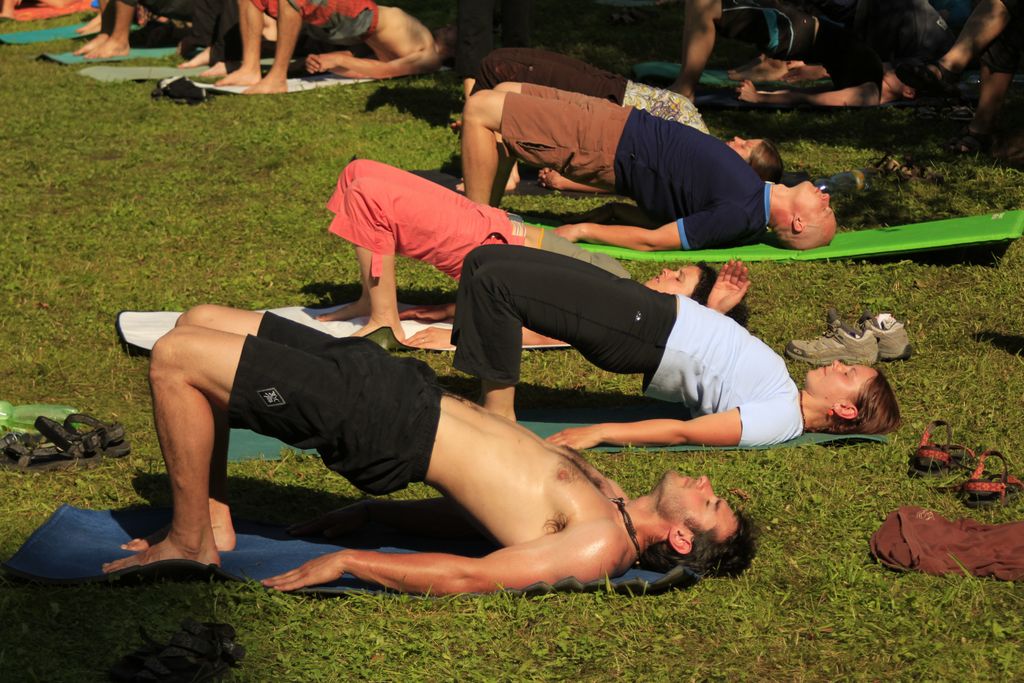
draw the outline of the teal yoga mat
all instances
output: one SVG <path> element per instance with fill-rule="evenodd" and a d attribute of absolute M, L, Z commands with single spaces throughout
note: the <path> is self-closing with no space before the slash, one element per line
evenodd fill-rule
<path fill-rule="evenodd" d="M 97 59 L 87 59 L 81 56 L 75 55 L 71 52 L 55 53 L 45 53 L 40 55 L 39 59 L 51 61 L 65 65 L 85 64 L 126 61 L 138 59 L 151 59 L 167 57 L 176 54 L 177 47 L 161 47 L 159 48 L 132 48 L 126 56 Z"/>
<path fill-rule="evenodd" d="M 812 260 L 878 257 L 948 249 L 1012 241 L 1021 237 L 1024 232 L 1024 211 L 1018 210 L 977 216 L 947 219 L 907 225 L 842 232 L 837 234 L 830 245 L 806 251 L 788 250 L 765 244 L 758 244 L 727 248 L 686 251 L 682 250 L 645 252 L 619 247 L 581 243 L 582 247 L 590 251 L 607 254 L 623 260 L 676 261 L 722 263 L 735 258 L 746 262 L 769 261 L 808 261 Z"/>
<path fill-rule="evenodd" d="M 59 40 L 83 38 L 87 35 L 75 33 L 77 29 L 83 27 L 86 23 L 79 23 L 66 26 L 30 31 L 0 34 L 0 43 L 21 45 L 39 43 Z"/>
<path fill-rule="evenodd" d="M 686 410 L 678 404 L 651 402 L 619 407 L 545 409 L 524 410 L 519 414 L 519 424 L 540 436 L 545 438 L 563 429 L 590 425 L 603 422 L 625 422 L 659 418 L 687 418 Z M 233 462 L 257 459 L 275 460 L 279 458 L 282 449 L 296 450 L 278 440 L 243 429 L 231 429 L 228 459 Z M 845 435 L 807 433 L 795 439 L 771 446 L 751 448 L 697 446 L 693 445 L 653 446 L 650 450 L 685 451 L 722 450 L 761 450 L 843 442 L 848 443 L 863 441 L 887 443 L 886 436 L 849 434 Z M 625 450 L 623 446 L 598 446 L 592 450 L 615 452 Z M 314 455 L 316 451 L 302 451 Z"/>

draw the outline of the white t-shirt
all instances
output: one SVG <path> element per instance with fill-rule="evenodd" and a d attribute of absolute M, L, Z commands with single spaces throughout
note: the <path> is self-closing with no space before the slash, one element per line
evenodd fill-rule
<path fill-rule="evenodd" d="M 645 393 L 651 397 L 685 404 L 695 416 L 726 412 L 734 408 L 739 408 L 742 428 L 739 446 L 769 445 L 793 439 L 803 432 L 799 390 L 789 375 L 783 359 L 764 343 L 731 319 L 684 296 L 678 296 L 677 318 L 668 339 L 662 360 Z"/>

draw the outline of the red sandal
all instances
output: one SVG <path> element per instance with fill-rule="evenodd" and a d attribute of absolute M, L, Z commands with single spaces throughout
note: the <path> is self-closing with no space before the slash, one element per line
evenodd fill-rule
<path fill-rule="evenodd" d="M 960 495 L 965 505 L 970 508 L 987 507 L 1000 503 L 1005 506 L 1015 501 L 1024 489 L 1024 482 L 1008 474 L 1008 461 L 1000 452 L 993 450 L 987 450 L 979 456 L 977 466 L 972 473 L 969 479 L 959 487 Z M 990 456 L 999 458 L 1003 463 L 1003 474 L 985 474 L 985 460 Z"/>
<path fill-rule="evenodd" d="M 965 462 L 969 457 L 973 459 L 974 454 L 971 450 L 961 445 L 953 444 L 952 430 L 949 424 L 942 420 L 935 420 L 926 427 L 922 435 L 919 445 L 910 459 L 908 475 L 917 478 L 928 478 L 946 475 L 951 468 L 967 467 Z M 932 441 L 932 431 L 940 427 L 945 427 L 946 435 L 946 443 L 937 443 Z"/>

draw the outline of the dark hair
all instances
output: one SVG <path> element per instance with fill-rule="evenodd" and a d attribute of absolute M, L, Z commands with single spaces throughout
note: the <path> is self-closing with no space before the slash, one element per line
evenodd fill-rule
<path fill-rule="evenodd" d="M 835 433 L 885 434 L 894 430 L 899 426 L 901 419 L 900 411 L 895 394 L 884 374 L 880 370 L 876 377 L 866 382 L 855 403 L 859 415 L 853 419 L 833 419 L 828 431 Z"/>
<path fill-rule="evenodd" d="M 717 279 L 718 271 L 704 262 L 694 264 L 699 268 L 701 273 L 697 284 L 690 298 L 700 304 L 706 306 L 711 291 Z M 726 315 L 745 328 L 747 327 L 749 320 L 749 311 L 745 299 L 732 308 Z"/>
<path fill-rule="evenodd" d="M 764 139 L 761 143 L 750 152 L 748 162 L 762 180 L 776 183 L 780 181 L 784 170 L 782 158 L 774 142 L 768 139 Z"/>
<path fill-rule="evenodd" d="M 647 548 L 640 558 L 640 564 L 643 568 L 664 573 L 678 566 L 687 568 L 702 576 L 738 576 L 749 567 L 756 552 L 757 540 L 759 529 L 750 517 L 740 510 L 736 510 L 737 530 L 728 538 L 719 542 L 713 540 L 710 532 L 701 532 L 696 534 L 693 539 L 690 552 L 684 555 L 679 553 L 666 541 L 655 543 Z"/>

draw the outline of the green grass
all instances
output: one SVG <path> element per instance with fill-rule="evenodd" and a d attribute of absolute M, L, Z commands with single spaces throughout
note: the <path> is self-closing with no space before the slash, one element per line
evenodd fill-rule
<path fill-rule="evenodd" d="M 927 420 L 944 416 L 967 445 L 999 448 L 1021 466 L 1024 383 L 1020 294 L 1024 289 L 1024 248 L 1015 243 L 998 259 L 952 256 L 887 262 L 752 264 L 752 329 L 778 350 L 791 339 L 818 335 L 827 305 L 853 317 L 865 303 L 908 321 L 916 357 L 886 369 L 900 397 L 906 422 L 889 444 L 744 453 L 675 454 L 646 451 L 594 455 L 594 461 L 633 494 L 646 492 L 665 468 L 708 473 L 721 491 L 739 487 L 751 497 L 744 505 L 766 526 L 762 550 L 751 571 L 738 580 L 708 580 L 690 590 L 660 596 L 562 595 L 530 600 L 502 595 L 435 599 L 382 596 L 322 600 L 271 594 L 254 585 L 183 583 L 114 587 L 40 587 L 0 578 L 0 679 L 14 681 L 101 681 L 112 662 L 138 644 L 138 625 L 161 637 L 186 616 L 232 622 L 249 653 L 236 681 L 515 679 L 643 680 L 1020 679 L 1024 604 L 1020 588 L 992 580 L 895 574 L 869 559 L 867 540 L 889 511 L 908 504 L 930 507 L 951 518 L 969 514 L 952 495 L 906 477 L 906 460 Z M 356 293 L 356 271 L 349 247 L 327 234 L 326 201 L 343 166 L 355 154 L 411 169 L 438 167 L 458 154 L 458 142 L 446 125 L 460 110 L 459 86 L 451 74 L 267 98 L 222 97 L 197 108 L 150 101 L 151 84 L 102 84 L 75 75 L 74 68 L 34 62 L 40 46 L 0 46 L 0 209 L 4 218 L 0 245 L 0 397 L 17 402 L 64 402 L 125 424 L 135 447 L 132 456 L 88 471 L 30 475 L 0 471 L 0 557 L 9 557 L 61 502 L 99 510 L 170 501 L 151 419 L 145 360 L 126 357 L 115 344 L 114 315 L 122 309 L 181 309 L 207 301 L 250 308 L 348 300 Z M 882 179 L 867 193 L 836 200 L 843 224 L 851 228 L 904 223 L 1024 207 L 1024 176 L 985 157 L 952 157 L 940 145 L 960 124 L 918 119 L 910 109 L 829 113 L 707 113 L 714 133 L 774 137 L 791 167 L 817 176 L 860 167 L 887 151 L 924 161 L 947 178 L 942 186 Z M 612 26 L 608 7 L 538 1 L 536 42 L 623 72 L 632 62 L 678 58 L 680 6 L 635 27 Z M 292 458 L 230 467 L 236 514 L 272 522 L 309 517 L 359 494 L 311 458 Z M 525 353 L 521 405 L 580 403 L 595 394 L 639 393 L 639 379 L 597 372 L 573 352 Z M 451 296 L 453 283 L 423 264 L 403 261 L 398 272 L 404 300 L 439 301 Z M 569 212 L 590 204 L 547 198 L 507 201 L 513 210 Z M 470 391 L 473 383 L 451 370 L 448 354 L 420 354 L 455 390 Z M 404 4 L 434 25 L 451 18 L 453 2 Z M 1019 519 L 1021 507 L 971 513 L 986 523 Z M 1021 98 L 1015 93 L 1003 118 L 1008 127 L 1022 127 Z M 722 45 L 715 67 L 749 55 L 736 45 Z M 659 269 L 660 264 L 627 264 L 638 279 Z M 426 495 L 420 485 L 401 495 Z"/>

